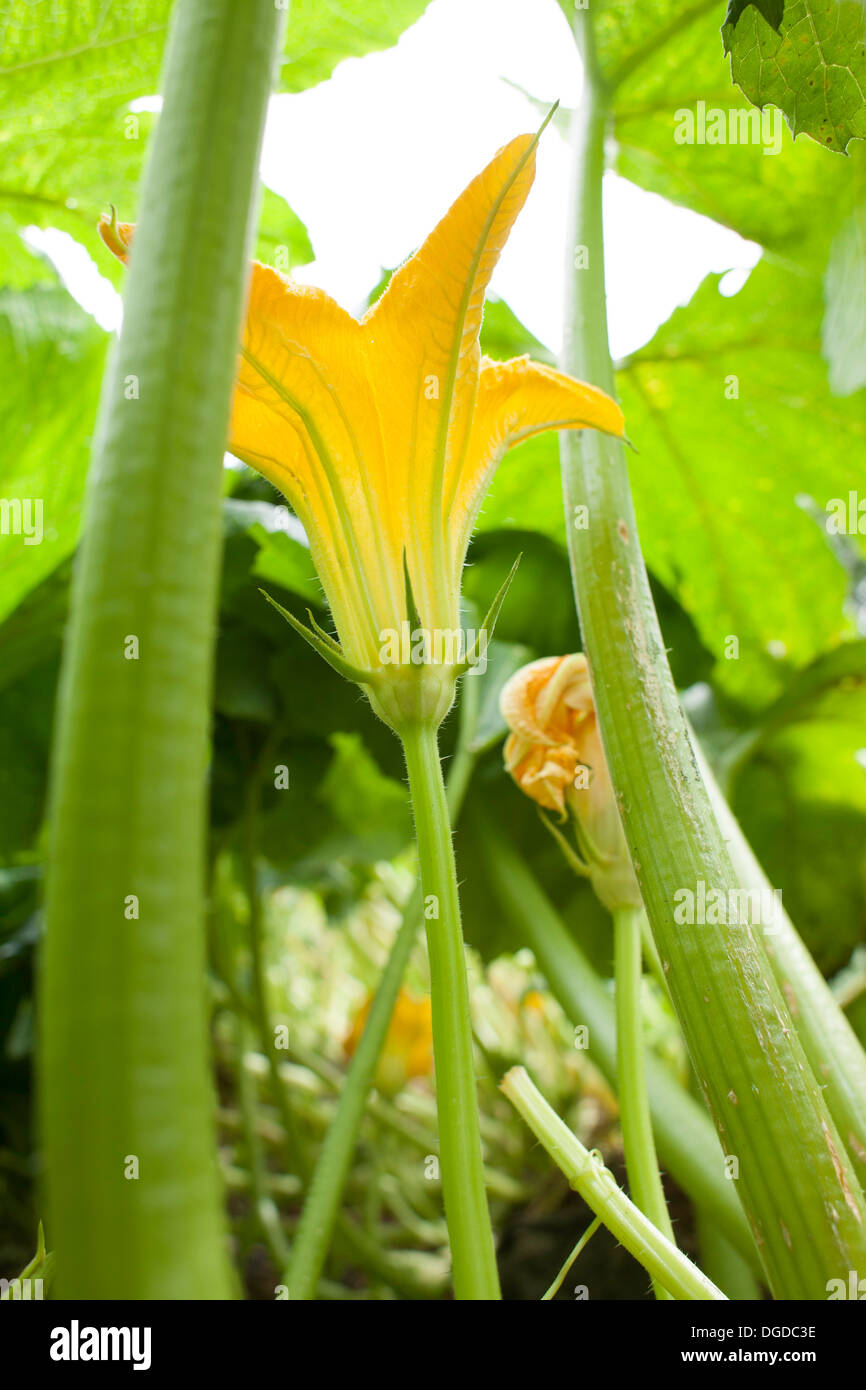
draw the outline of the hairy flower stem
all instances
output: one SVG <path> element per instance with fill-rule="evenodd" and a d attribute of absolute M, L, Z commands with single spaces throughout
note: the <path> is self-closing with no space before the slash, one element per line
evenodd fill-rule
<path fill-rule="evenodd" d="M 671 676 L 641 554 L 623 449 L 610 439 L 589 432 L 578 441 L 562 436 L 563 479 L 574 585 L 605 752 L 646 909 L 693 1064 L 720 1137 L 728 1173 L 734 1179 L 751 1224 L 772 1291 L 778 1298 L 825 1298 L 828 1280 L 866 1264 L 866 1202 L 766 956 L 758 923 L 681 926 L 672 916 L 677 891 L 697 891 L 700 882 L 726 896 L 740 884 L 695 763 Z M 611 106 L 594 48 L 594 10 L 578 9 L 573 19 L 585 66 L 584 96 L 573 122 L 574 181 L 570 244 L 579 253 L 568 273 L 564 368 L 610 392 L 614 374 L 607 340 L 601 202 L 605 133 Z"/>
<path fill-rule="evenodd" d="M 725 1296 L 619 1189 L 613 1176 L 597 1155 L 590 1153 L 569 1129 L 536 1088 L 524 1068 L 515 1066 L 505 1076 L 500 1087 L 569 1181 L 616 1238 L 644 1267 L 656 1283 L 660 1284 L 672 1298 L 691 1301 L 725 1300 Z"/>
<path fill-rule="evenodd" d="M 293 1300 L 308 1300 L 314 1298 L 339 1210 L 340 1201 L 355 1150 L 357 1136 L 397 998 L 422 920 L 422 893 L 420 884 L 411 896 L 381 976 L 360 1041 L 349 1068 L 334 1116 L 317 1157 L 311 1182 L 292 1245 L 291 1255 L 284 1279 Z M 456 822 L 475 759 L 461 741 L 451 762 L 445 793 L 452 825 Z"/>
<path fill-rule="evenodd" d="M 451 1248 L 455 1297 L 465 1300 L 494 1300 L 500 1297 L 493 1239 L 484 1181 L 468 988 L 451 829 L 434 727 L 421 724 L 401 730 L 415 820 L 430 968 L 434 1053 L 442 1187 Z"/>
<path fill-rule="evenodd" d="M 617 1039 L 617 1087 L 626 1167 L 633 1201 L 671 1243 L 675 1242 L 658 1166 L 646 1083 L 641 992 L 642 974 L 641 932 L 643 908 L 621 907 L 614 912 L 614 960 Z M 657 1298 L 671 1298 L 664 1286 L 653 1281 Z"/>
<path fill-rule="evenodd" d="M 222 466 L 256 205 L 258 157 L 284 15 L 270 0 L 180 0 L 173 13 L 163 84 L 164 102 L 144 176 L 141 219 L 126 288 L 123 330 L 103 386 L 85 533 L 76 576 L 58 715 L 51 803 L 52 832 L 41 987 L 40 1094 L 52 1243 L 57 1250 L 60 1296 L 79 1299 L 224 1299 L 232 1290 L 215 1157 L 212 1084 L 207 1054 L 203 878 L 208 718 L 221 540 Z"/>

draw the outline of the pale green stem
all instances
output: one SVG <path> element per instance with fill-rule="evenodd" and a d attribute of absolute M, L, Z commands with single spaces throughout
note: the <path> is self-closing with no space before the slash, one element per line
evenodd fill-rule
<path fill-rule="evenodd" d="M 507 1072 L 500 1087 L 568 1180 L 615 1237 L 675 1299 L 697 1301 L 724 1301 L 725 1297 L 629 1199 L 599 1158 L 585 1148 L 543 1097 L 523 1067 L 516 1067 Z"/>
<path fill-rule="evenodd" d="M 452 837 L 435 731 L 424 724 L 401 730 L 414 812 L 430 966 L 434 1050 L 442 1189 L 452 1257 L 455 1296 L 459 1299 L 494 1300 L 500 1297 L 493 1238 L 484 1181 L 468 988 Z"/>
<path fill-rule="evenodd" d="M 643 916 L 642 908 L 622 907 L 614 911 L 614 961 L 617 1040 L 617 1090 L 626 1167 L 632 1197 L 639 1208 L 671 1242 L 675 1242 L 658 1166 L 646 1082 L 641 991 L 642 977 L 641 925 Z M 656 1297 L 669 1297 L 664 1288 L 654 1281 Z"/>
<path fill-rule="evenodd" d="M 314 1298 L 339 1208 L 340 1200 L 351 1165 L 358 1131 L 394 1005 L 420 924 L 420 890 L 416 890 L 407 906 L 378 987 L 359 1046 L 354 1056 L 333 1118 L 318 1157 L 293 1243 L 290 1258 L 284 1279 L 293 1300 L 308 1300 Z"/>
<path fill-rule="evenodd" d="M 253 1052 L 258 1035 L 246 1016 L 238 1015 L 235 1019 L 237 1055 L 237 1075 L 238 1095 L 250 1182 L 250 1193 L 257 1225 L 263 1234 L 278 1268 L 283 1266 L 288 1253 L 288 1243 L 282 1225 L 279 1209 L 268 1187 L 268 1176 L 265 1149 L 257 1128 L 259 1097 L 257 1080 L 246 1063 L 247 1051 Z"/>
<path fill-rule="evenodd" d="M 624 452 L 618 442 L 587 431 L 561 437 L 564 490 L 574 585 L 605 753 L 639 884 L 676 1012 L 723 1148 L 718 1159 L 738 1185 L 774 1295 L 781 1298 L 825 1298 L 828 1280 L 866 1263 L 866 1202 L 769 962 L 756 923 L 682 924 L 673 917 L 682 892 L 697 896 L 701 886 L 726 898 L 740 886 L 695 763 L 671 676 L 640 548 Z M 585 68 L 584 94 L 573 124 L 574 183 L 570 246 L 583 249 L 568 270 L 564 369 L 610 392 L 615 389 L 607 336 L 601 192 L 610 101 L 594 50 L 595 7 L 573 12 Z M 589 527 L 573 524 L 588 513 Z"/>
<path fill-rule="evenodd" d="M 61 1296 L 83 1300 L 224 1299 L 233 1291 L 216 1158 L 206 1025 L 204 879 L 209 707 L 221 547 L 222 470 L 257 201 L 259 151 L 284 16 L 271 0 L 180 0 L 173 8 L 163 83 L 164 103 L 148 155 L 135 243 L 125 289 L 123 329 L 103 384 L 84 532 L 72 598 L 53 758 L 45 940 L 42 958 L 39 1075 L 49 1218 Z"/>
<path fill-rule="evenodd" d="M 279 1111 L 285 1136 L 286 1155 L 290 1166 L 306 1181 L 308 1169 L 304 1147 L 296 1125 L 288 1089 L 281 1076 L 276 1048 L 276 1038 L 268 1005 L 263 910 L 257 874 L 259 816 L 260 812 L 260 776 L 271 747 L 270 739 L 248 778 L 241 829 L 241 857 L 248 912 L 248 931 L 252 972 L 252 1005 L 262 1048 L 267 1059 L 274 1101 Z"/>

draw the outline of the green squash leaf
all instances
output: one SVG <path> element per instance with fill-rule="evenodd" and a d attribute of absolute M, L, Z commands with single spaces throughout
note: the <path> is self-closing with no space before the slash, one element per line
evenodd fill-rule
<path fill-rule="evenodd" d="M 731 54 L 733 79 L 758 107 L 771 103 L 782 109 L 795 136 L 803 131 L 829 150 L 845 152 L 851 139 L 866 139 L 866 12 L 859 0 L 789 0 L 777 32 L 766 19 L 766 5 L 733 6 L 741 11 L 732 22 L 730 15 L 722 30 L 725 50 Z"/>
<path fill-rule="evenodd" d="M 743 12 L 751 5 L 760 13 L 771 27 L 778 32 L 780 28 L 784 11 L 785 0 L 729 0 L 725 26 L 735 28 Z"/>
<path fill-rule="evenodd" d="M 28 290 L 0 289 L 0 378 L 7 384 L 0 403 L 0 496 L 3 500 L 0 522 L 0 621 L 72 552 L 76 542 L 107 337 L 54 280 L 55 284 L 38 284 Z"/>
<path fill-rule="evenodd" d="M 799 262 L 825 258 L 830 238 L 863 197 L 866 149 L 857 141 L 849 148 L 849 160 L 828 160 L 813 140 L 792 140 L 781 112 L 773 105 L 761 114 L 731 81 L 729 64 L 719 43 L 718 8 L 711 3 L 682 4 L 674 0 L 657 0 L 651 7 L 632 0 L 606 6 L 597 16 L 598 58 L 603 77 L 612 90 L 613 120 L 612 163 L 617 172 L 644 188 L 729 226 L 744 236 Z M 755 9 L 745 9 L 737 33 L 757 24 L 769 40 L 777 37 Z M 558 115 L 566 127 L 570 113 L 561 109 Z M 539 112 L 547 109 L 547 101 L 537 102 Z"/>

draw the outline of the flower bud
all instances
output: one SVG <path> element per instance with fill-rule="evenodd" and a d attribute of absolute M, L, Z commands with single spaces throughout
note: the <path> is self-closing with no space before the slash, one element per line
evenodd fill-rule
<path fill-rule="evenodd" d="M 600 900 L 611 910 L 624 906 L 639 906 L 641 901 L 601 743 L 587 663 L 583 653 L 539 659 L 518 670 L 505 685 L 500 696 L 500 709 L 511 732 L 504 746 L 505 767 L 520 788 L 543 808 L 556 813 L 560 821 L 570 817 L 581 856 L 572 856 L 581 872 L 589 877 Z"/>

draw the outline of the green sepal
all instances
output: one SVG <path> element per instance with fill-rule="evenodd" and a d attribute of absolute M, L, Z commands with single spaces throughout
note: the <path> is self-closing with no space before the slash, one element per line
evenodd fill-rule
<path fill-rule="evenodd" d="M 424 626 L 416 604 L 409 571 L 405 548 L 403 554 L 403 563 L 406 609 L 411 633 Z"/>
<path fill-rule="evenodd" d="M 495 596 L 491 605 L 482 623 L 480 631 L 485 634 L 487 643 L 492 639 L 499 614 L 522 558 L 522 551 L 517 557 L 506 578 Z M 461 664 L 456 668 L 458 675 L 463 675 L 476 663 L 479 653 L 479 645 L 477 639 Z"/>
<path fill-rule="evenodd" d="M 570 843 L 562 831 L 543 810 L 539 810 L 539 817 L 542 823 L 558 844 L 568 863 L 575 873 L 583 877 L 590 877 L 590 866 L 578 853 Z"/>
<path fill-rule="evenodd" d="M 350 663 L 344 656 L 338 643 L 318 625 L 310 609 L 307 612 L 311 627 L 307 627 L 263 589 L 259 589 L 263 596 L 283 617 L 293 628 L 338 674 L 358 684 L 367 685 L 376 684 L 376 674 L 370 671 L 366 671 Z"/>
<path fill-rule="evenodd" d="M 55 1265 L 55 1254 L 46 1250 L 43 1224 L 41 1219 L 38 1224 L 37 1247 L 36 1253 L 15 1278 L 9 1281 L 10 1286 L 17 1281 L 33 1279 L 41 1280 L 45 1291 L 49 1289 L 53 1277 Z M 17 1296 L 11 1287 L 7 1287 L 4 1291 L 0 1292 L 0 1301 L 11 1300 Z"/>

